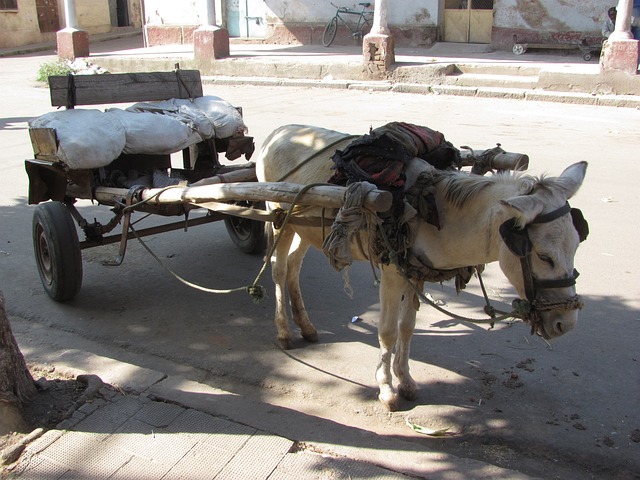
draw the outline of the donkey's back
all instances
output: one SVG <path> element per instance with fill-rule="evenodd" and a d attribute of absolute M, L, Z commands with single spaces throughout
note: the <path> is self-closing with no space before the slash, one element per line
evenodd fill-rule
<path fill-rule="evenodd" d="M 332 166 L 331 157 L 336 150 L 346 147 L 354 137 L 351 135 L 318 127 L 292 124 L 280 127 L 272 132 L 263 143 L 256 166 L 258 181 L 277 182 L 283 181 L 305 185 L 311 183 L 326 182 L 332 175 Z"/>

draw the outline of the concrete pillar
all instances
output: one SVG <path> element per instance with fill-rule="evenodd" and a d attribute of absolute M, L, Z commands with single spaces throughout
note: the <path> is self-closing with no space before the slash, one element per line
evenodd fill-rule
<path fill-rule="evenodd" d="M 640 42 L 634 39 L 630 29 L 631 19 L 633 8 L 633 0 L 619 0 L 618 4 L 616 8 L 617 14 L 615 28 L 608 40 L 604 42 L 602 54 L 600 58 L 600 68 L 601 72 L 612 71 L 622 71 L 631 74 L 637 74 L 640 57 Z"/>
<path fill-rule="evenodd" d="M 633 0 L 619 0 L 616 10 L 617 10 L 616 21 L 614 30 L 608 39 L 613 40 L 624 40 L 633 39 L 633 36 L 630 31 L 630 27 L 633 5 Z"/>
<path fill-rule="evenodd" d="M 206 9 L 205 16 L 205 24 L 195 30 L 193 35 L 194 47 L 194 58 L 199 68 L 205 70 L 210 67 L 213 60 L 230 56 L 229 35 L 227 30 L 216 25 L 217 22 L 215 4 L 215 0 L 204 0 Z"/>
<path fill-rule="evenodd" d="M 64 0 L 65 28 L 57 32 L 56 36 L 57 44 L 57 54 L 59 58 L 72 61 L 79 57 L 88 57 L 90 53 L 89 44 L 89 36 L 87 32 L 77 28 L 78 25 L 75 7 L 75 0 Z"/>
<path fill-rule="evenodd" d="M 387 24 L 388 0 L 375 0 L 373 24 L 372 28 L 369 34 L 365 35 L 363 39 L 363 61 L 372 73 L 380 73 L 388 71 L 395 62 L 394 40 L 389 29 Z"/>

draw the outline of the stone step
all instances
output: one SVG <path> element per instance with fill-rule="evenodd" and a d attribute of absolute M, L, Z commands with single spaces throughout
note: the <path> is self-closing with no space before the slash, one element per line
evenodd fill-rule
<path fill-rule="evenodd" d="M 477 74 L 498 75 L 521 76 L 529 77 L 538 75 L 541 70 L 541 66 L 527 64 L 497 63 L 456 63 L 456 69 L 465 74 Z"/>
<path fill-rule="evenodd" d="M 458 75 L 447 75 L 445 83 L 451 85 L 481 87 L 496 87 L 507 88 L 530 89 L 538 87 L 538 76 L 510 75 L 463 73 Z"/>

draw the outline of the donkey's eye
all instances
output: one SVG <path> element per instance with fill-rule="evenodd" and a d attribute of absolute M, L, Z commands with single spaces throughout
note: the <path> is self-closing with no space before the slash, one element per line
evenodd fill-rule
<path fill-rule="evenodd" d="M 553 259 L 546 255 L 537 253 L 537 255 L 540 260 L 546 263 L 553 268 L 554 267 L 554 263 Z"/>

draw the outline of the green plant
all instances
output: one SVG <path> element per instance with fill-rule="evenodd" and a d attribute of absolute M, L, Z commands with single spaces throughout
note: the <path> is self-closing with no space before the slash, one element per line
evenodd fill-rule
<path fill-rule="evenodd" d="M 48 82 L 48 76 L 67 75 L 72 73 L 76 73 L 75 69 L 70 66 L 67 62 L 61 60 L 52 61 L 46 62 L 40 65 L 38 72 L 37 81 L 44 82 Z"/>

